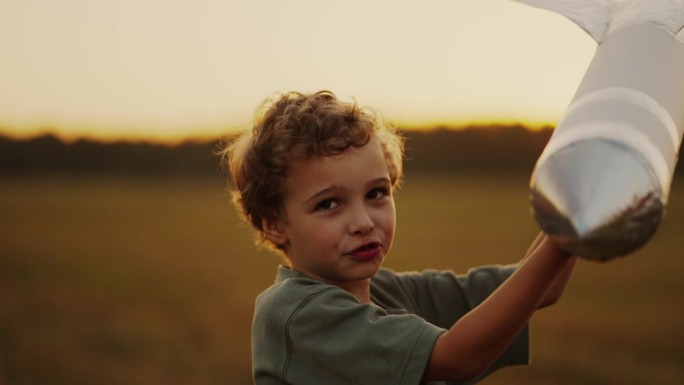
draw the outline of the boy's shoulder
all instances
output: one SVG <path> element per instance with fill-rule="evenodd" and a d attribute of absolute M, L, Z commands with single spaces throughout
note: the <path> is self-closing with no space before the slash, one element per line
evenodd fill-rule
<path fill-rule="evenodd" d="M 256 311 L 267 309 L 278 312 L 284 311 L 287 309 L 292 310 L 307 302 L 315 300 L 319 297 L 334 298 L 338 301 L 342 301 L 351 303 L 358 303 L 355 297 L 338 286 L 327 284 L 317 280 L 310 278 L 283 265 L 278 267 L 275 283 L 264 291 L 257 297 L 256 304 Z"/>
<path fill-rule="evenodd" d="M 359 373 L 363 373 L 367 383 L 418 383 L 423 372 L 435 341 L 444 330 L 415 315 L 383 308 L 374 304 L 362 304 L 351 294 L 340 287 L 311 279 L 284 267 L 279 267 L 276 282 L 258 297 L 252 327 L 252 347 L 255 378 L 280 378 L 283 383 L 330 383 L 330 374 L 335 373 L 334 383 L 359 383 Z M 377 365 L 377 357 L 386 357 L 388 364 Z M 381 272 L 380 277 L 393 277 L 393 272 Z"/>
<path fill-rule="evenodd" d="M 274 297 L 279 298 L 285 296 L 289 298 L 293 298 L 300 299 L 305 297 L 314 296 L 326 291 L 331 290 L 335 291 L 339 290 L 345 292 L 340 287 L 322 282 L 306 276 L 281 264 L 278 268 L 275 282 L 258 296 L 258 298 L 265 298 Z M 384 267 L 379 269 L 375 276 L 372 277 L 371 285 L 392 285 L 399 281 L 401 276 L 408 274 L 406 273 L 398 273 L 393 270 Z"/>
<path fill-rule="evenodd" d="M 305 307 L 311 311 L 316 307 L 316 312 L 329 310 L 333 308 L 353 308 L 362 304 L 350 293 L 338 286 L 326 283 L 310 278 L 281 264 L 278 268 L 275 282 L 257 297 L 255 305 L 255 318 L 262 318 L 271 319 L 275 317 L 286 317 L 298 312 Z M 389 308 L 406 307 L 402 287 L 407 284 L 402 282 L 406 273 L 399 273 L 383 267 L 376 274 L 371 281 L 371 292 L 373 297 L 383 299 L 382 303 L 387 304 Z"/>

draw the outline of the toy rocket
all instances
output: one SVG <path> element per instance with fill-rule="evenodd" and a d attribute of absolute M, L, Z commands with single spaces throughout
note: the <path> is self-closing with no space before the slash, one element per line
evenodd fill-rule
<path fill-rule="evenodd" d="M 540 227 L 564 248 L 584 258 L 604 261 L 629 254 L 645 244 L 655 232 L 663 217 L 684 128 L 684 0 L 628 0 L 622 1 L 600 0 L 517 0 L 524 3 L 555 11 L 574 21 L 600 44 L 570 104 L 537 162 L 530 183 L 532 212 Z"/>

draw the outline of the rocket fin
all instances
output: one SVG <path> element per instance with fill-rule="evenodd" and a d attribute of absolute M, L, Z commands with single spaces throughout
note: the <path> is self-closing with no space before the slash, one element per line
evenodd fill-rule
<path fill-rule="evenodd" d="M 601 43 L 606 36 L 613 14 L 619 3 L 613 0 L 516 0 L 516 1 L 537 7 L 550 10 L 556 12 L 572 21 L 589 34 L 597 43 Z"/>
<path fill-rule="evenodd" d="M 620 3 L 609 26 L 607 34 L 628 27 L 641 24 L 651 24 L 667 31 L 673 35 L 681 34 L 677 37 L 682 41 L 681 31 L 684 26 L 684 0 L 627 0 Z"/>
<path fill-rule="evenodd" d="M 643 23 L 653 24 L 668 31 L 680 41 L 684 42 L 684 0 L 516 0 L 516 1 L 537 7 L 550 10 L 559 13 L 572 21 L 587 32 L 598 44 L 602 43 L 609 34 L 623 28 Z"/>

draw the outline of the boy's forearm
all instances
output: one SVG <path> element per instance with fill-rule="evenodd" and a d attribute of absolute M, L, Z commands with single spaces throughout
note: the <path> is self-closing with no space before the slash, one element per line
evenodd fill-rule
<path fill-rule="evenodd" d="M 568 283 L 576 262 L 577 258 L 576 256 L 572 256 L 570 262 L 560 274 L 552 286 L 547 292 L 545 297 L 540 304 L 540 308 L 542 308 L 555 304 L 563 294 Z M 532 253 L 536 251 L 543 242 L 549 242 L 548 237 L 544 232 L 540 232 L 530 246 L 527 251 L 521 263 L 525 261 Z M 561 252 L 556 246 L 550 248 L 546 248 L 541 252 L 553 252 L 551 253 Z"/>
<path fill-rule="evenodd" d="M 522 263 L 518 270 L 482 303 L 463 317 L 446 332 L 442 334 L 436 343 L 424 377 L 428 380 L 464 380 L 474 378 L 492 364 L 512 342 L 528 322 L 533 313 L 544 301 L 548 292 L 557 284 L 564 287 L 568 279 L 564 275 L 569 275 L 574 259 L 559 251 L 551 241 L 544 239 L 540 243 Z"/>
<path fill-rule="evenodd" d="M 559 275 L 554 283 L 551 287 L 547 292 L 539 307 L 540 309 L 554 304 L 560 299 L 564 292 L 566 288 L 575 266 L 578 257 L 572 256 L 569 261 L 567 265 L 564 269 Z"/>

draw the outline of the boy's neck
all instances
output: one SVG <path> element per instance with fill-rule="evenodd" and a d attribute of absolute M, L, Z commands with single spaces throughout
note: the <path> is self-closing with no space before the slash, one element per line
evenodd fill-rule
<path fill-rule="evenodd" d="M 317 280 L 321 282 L 339 287 L 353 295 L 362 304 L 368 304 L 372 303 L 370 290 L 371 284 L 371 277 L 363 279 L 343 282 L 337 281 L 332 281 L 300 269 L 292 264 L 289 260 L 286 266 L 290 269 L 309 278 Z"/>
<path fill-rule="evenodd" d="M 302 274 L 309 277 L 331 285 L 337 286 L 348 292 L 357 298 L 358 301 L 363 304 L 368 304 L 372 303 L 370 291 L 371 278 L 354 281 L 344 282 L 339 282 L 329 281 L 323 278 L 312 275 L 298 269 L 290 264 L 289 268 Z"/>
<path fill-rule="evenodd" d="M 362 281 L 353 282 L 353 284 L 347 285 L 338 285 L 356 297 L 358 301 L 362 304 L 368 304 L 372 303 L 370 292 L 370 278 Z"/>

